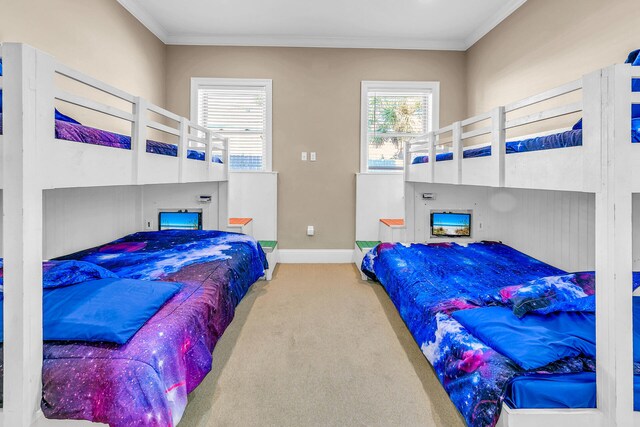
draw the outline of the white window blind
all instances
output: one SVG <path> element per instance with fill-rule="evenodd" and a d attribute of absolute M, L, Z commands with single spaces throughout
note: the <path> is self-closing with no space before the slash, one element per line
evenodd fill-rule
<path fill-rule="evenodd" d="M 266 170 L 268 129 L 267 119 L 268 115 L 267 89 L 265 86 L 223 85 L 206 85 L 198 88 L 197 95 L 198 123 L 203 126 L 229 138 L 229 166 L 231 170 Z"/>
<path fill-rule="evenodd" d="M 430 130 L 432 119 L 432 89 L 398 89 L 390 88 L 371 88 L 367 91 L 366 102 L 367 120 L 366 139 L 367 169 L 371 171 L 402 170 L 404 162 L 404 147 L 409 140 Z"/>

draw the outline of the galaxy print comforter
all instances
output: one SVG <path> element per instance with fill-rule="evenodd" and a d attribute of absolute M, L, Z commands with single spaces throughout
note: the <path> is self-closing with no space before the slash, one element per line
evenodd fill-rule
<path fill-rule="evenodd" d="M 82 419 L 109 424 L 113 427 L 146 426 L 175 426 L 180 419 L 187 404 L 187 394 L 197 386 L 212 368 L 212 349 L 233 318 L 235 308 L 252 284 L 262 276 L 267 265 L 264 253 L 256 241 L 245 235 L 215 231 L 172 231 L 135 233 L 108 244 L 60 258 L 88 261 L 108 269 L 124 278 L 180 282 L 182 289 L 162 307 L 126 344 L 48 342 L 44 345 L 43 390 L 42 410 L 47 418 L 62 419 Z"/>
<path fill-rule="evenodd" d="M 55 138 L 68 141 L 84 143 L 122 149 L 131 149 L 131 137 L 86 126 L 80 124 L 62 120 L 55 120 Z M 146 152 L 161 155 L 177 157 L 178 151 L 177 145 L 150 140 L 147 140 Z M 204 161 L 205 152 L 196 150 L 188 150 L 187 154 L 187 158 L 195 160 Z M 217 163 L 223 163 L 222 158 L 216 155 L 212 155 L 212 162 Z M 0 136 L 3 132 L 2 117 L 2 112 L 0 112 Z"/>
<path fill-rule="evenodd" d="M 502 288 L 523 284 L 542 277 L 565 275 L 564 271 L 541 262 L 500 243 L 482 242 L 465 245 L 450 243 L 424 245 L 416 244 L 382 243 L 367 254 L 362 265 L 363 272 L 383 285 L 422 351 L 434 368 L 443 386 L 469 426 L 493 426 L 498 420 L 507 388 L 514 378 L 527 374 L 539 375 L 596 371 L 594 358 L 581 355 L 554 361 L 545 366 L 527 371 L 480 340 L 453 318 L 452 314 L 461 310 L 497 305 Z"/>

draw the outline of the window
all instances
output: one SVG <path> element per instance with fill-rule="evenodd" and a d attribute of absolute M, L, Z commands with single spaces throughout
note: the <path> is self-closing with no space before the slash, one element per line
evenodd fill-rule
<path fill-rule="evenodd" d="M 272 85 L 271 80 L 235 79 L 193 78 L 191 92 L 191 118 L 200 125 L 229 138 L 229 168 L 233 171 L 271 171 L 271 101 Z"/>
<path fill-rule="evenodd" d="M 361 172 L 402 171 L 404 164 L 404 147 L 408 140 L 431 131 L 438 122 L 439 88 L 439 82 L 379 82 L 363 81 L 362 85 L 361 124 Z"/>

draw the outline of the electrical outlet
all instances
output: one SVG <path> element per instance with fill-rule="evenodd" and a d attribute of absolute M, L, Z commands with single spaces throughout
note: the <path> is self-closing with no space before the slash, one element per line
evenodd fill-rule
<path fill-rule="evenodd" d="M 307 161 L 307 152 L 302 152 L 301 156 L 301 160 L 303 161 Z"/>
<path fill-rule="evenodd" d="M 307 234 L 308 236 L 312 236 L 316 233 L 315 232 L 314 226 L 311 225 L 307 227 Z"/>
<path fill-rule="evenodd" d="M 317 158 L 316 156 L 316 152 L 310 152 L 310 161 L 315 162 Z"/>

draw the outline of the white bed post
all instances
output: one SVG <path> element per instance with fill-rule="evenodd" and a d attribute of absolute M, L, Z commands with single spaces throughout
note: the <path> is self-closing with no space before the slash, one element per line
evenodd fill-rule
<path fill-rule="evenodd" d="M 179 124 L 179 134 L 180 132 L 178 147 L 178 153 L 177 153 L 179 165 L 179 177 L 178 182 L 182 183 L 186 182 L 184 176 L 185 174 L 188 150 L 189 135 L 190 129 L 189 123 L 187 119 L 181 116 Z"/>
<path fill-rule="evenodd" d="M 211 176 L 213 166 L 212 161 L 212 133 L 208 129 L 205 133 L 205 159 L 207 167 L 207 175 L 209 179 Z"/>
<path fill-rule="evenodd" d="M 506 144 L 506 135 L 505 124 L 506 120 L 505 109 L 503 106 L 493 109 L 491 116 L 492 129 L 491 138 L 491 149 L 492 169 L 497 172 L 495 187 L 505 187 L 505 166 Z"/>
<path fill-rule="evenodd" d="M 595 130 L 590 122 L 598 108 L 602 110 L 599 132 L 594 134 L 601 136 L 601 189 L 596 195 L 596 260 L 597 282 L 596 294 L 597 306 L 596 329 L 597 361 L 597 397 L 598 407 L 603 413 L 605 426 L 633 426 L 632 293 L 632 197 L 629 171 L 634 166 L 628 153 L 631 148 L 629 125 L 631 120 L 630 107 L 630 67 L 618 65 L 602 70 L 600 92 L 594 84 L 594 76 L 588 76 L 585 80 L 586 93 L 585 106 L 585 117 L 586 135 Z"/>
<path fill-rule="evenodd" d="M 24 427 L 33 425 L 42 415 L 40 408 L 42 392 L 42 232 L 43 225 L 41 168 L 46 167 L 39 151 L 39 143 L 51 139 L 54 133 L 53 106 L 55 62 L 53 58 L 26 45 L 13 43 L 7 43 L 2 46 L 4 79 L 4 162 L 3 166 L 4 182 L 3 196 L 4 301 L 4 397 L 3 420 L 5 427 Z"/>
<path fill-rule="evenodd" d="M 454 122 L 452 131 L 453 153 L 453 160 L 455 165 L 454 180 L 454 184 L 462 184 L 462 165 L 463 157 L 462 134 L 462 126 L 461 122 Z"/>
<path fill-rule="evenodd" d="M 435 171 L 436 155 L 435 144 L 436 136 L 434 132 L 429 132 L 427 139 L 428 149 L 427 177 L 427 182 L 432 183 L 435 181 Z"/>
<path fill-rule="evenodd" d="M 133 181 L 138 185 L 143 184 L 143 179 L 147 139 L 148 111 L 149 104 L 143 97 L 136 97 L 134 104 L 134 123 L 131 141 L 131 146 L 133 162 L 132 168 L 133 172 Z"/>

